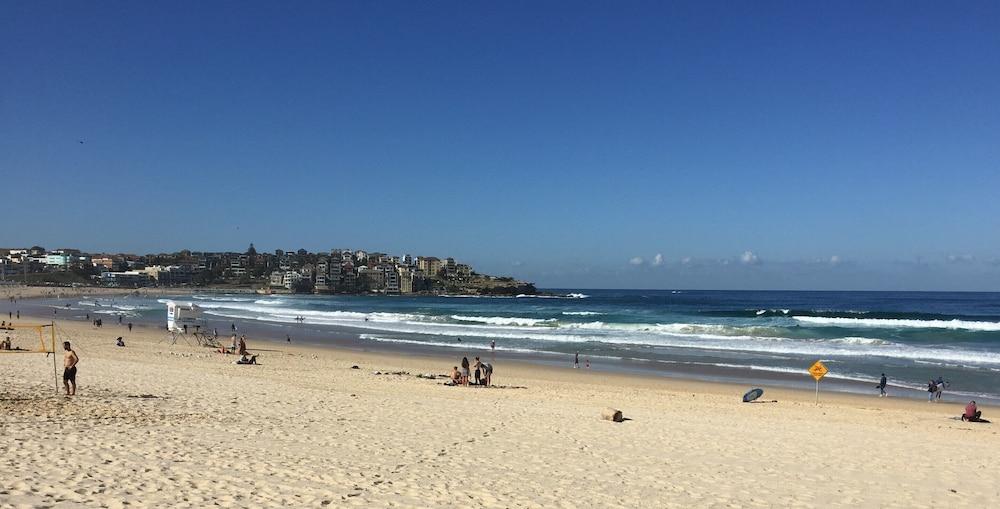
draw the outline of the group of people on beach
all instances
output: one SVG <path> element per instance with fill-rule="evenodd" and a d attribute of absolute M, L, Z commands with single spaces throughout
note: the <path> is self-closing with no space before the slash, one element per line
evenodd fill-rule
<path fill-rule="evenodd" d="M 467 357 L 462 357 L 461 366 L 454 366 L 450 377 L 450 385 L 461 385 L 465 386 L 474 385 L 487 387 L 491 385 L 493 370 L 492 364 L 487 362 L 482 362 L 477 355 L 471 365 Z M 474 382 L 470 382 L 470 376 L 474 370 Z"/>
<path fill-rule="evenodd" d="M 950 384 L 940 376 L 935 379 L 930 379 L 927 385 L 928 398 L 928 402 L 940 402 L 942 398 L 943 390 Z M 961 418 L 962 421 L 975 422 L 990 422 L 982 419 L 982 413 L 978 408 L 974 399 L 967 404 Z M 887 377 L 883 372 L 879 382 L 876 386 L 880 392 L 879 396 L 884 397 L 888 396 L 886 389 L 887 383 Z"/>
<path fill-rule="evenodd" d="M 928 383 L 928 402 L 940 402 L 942 397 L 943 391 L 947 384 L 948 383 L 940 376 L 936 379 L 931 379 Z"/>
<path fill-rule="evenodd" d="M 943 390 L 950 384 L 940 376 L 935 379 L 930 379 L 927 385 L 928 397 L 928 402 L 939 402 L 942 398 Z M 887 397 L 887 377 L 885 373 L 882 373 L 879 382 L 875 388 L 879 389 L 879 397 Z"/>

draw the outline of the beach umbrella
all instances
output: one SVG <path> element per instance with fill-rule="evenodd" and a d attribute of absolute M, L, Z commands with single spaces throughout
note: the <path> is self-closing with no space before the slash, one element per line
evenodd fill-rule
<path fill-rule="evenodd" d="M 749 391 L 743 395 L 743 402 L 751 402 L 757 399 L 763 395 L 764 391 L 759 388 L 754 388 Z"/>

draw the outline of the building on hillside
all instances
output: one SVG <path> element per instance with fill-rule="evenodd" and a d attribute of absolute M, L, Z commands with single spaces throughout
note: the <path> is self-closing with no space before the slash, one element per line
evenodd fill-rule
<path fill-rule="evenodd" d="M 103 284 L 107 286 L 123 288 L 136 288 L 149 286 L 153 283 L 153 279 L 147 273 L 140 271 L 123 271 L 119 272 L 102 272 L 100 277 Z"/>
<path fill-rule="evenodd" d="M 435 257 L 418 257 L 417 268 L 423 271 L 426 277 L 437 277 L 443 267 L 441 260 Z"/>
<path fill-rule="evenodd" d="M 391 294 L 399 294 L 400 292 L 399 275 L 395 266 L 391 264 L 384 264 L 379 267 L 379 270 L 383 273 L 384 287 L 386 293 Z"/>
<path fill-rule="evenodd" d="M 283 280 L 282 284 L 286 289 L 291 290 L 301 281 L 306 278 L 302 274 L 297 271 L 286 271 L 283 275 Z"/>
<path fill-rule="evenodd" d="M 50 253 L 45 255 L 45 266 L 54 267 L 61 269 L 65 269 L 71 262 L 71 255 L 63 253 Z"/>
<path fill-rule="evenodd" d="M 274 271 L 270 274 L 269 283 L 270 286 L 275 287 L 284 286 L 284 271 L 278 271 Z"/>
<path fill-rule="evenodd" d="M 358 272 L 358 280 L 362 288 L 370 292 L 381 292 L 385 291 L 385 274 L 383 271 L 366 267 L 359 267 Z"/>
<path fill-rule="evenodd" d="M 145 273 L 151 277 L 159 286 L 169 286 L 190 284 L 193 280 L 193 276 L 192 267 L 188 265 L 177 265 L 165 266 L 156 265 L 144 268 L 141 272 Z"/>
<path fill-rule="evenodd" d="M 413 292 L 413 271 L 407 266 L 402 266 L 398 268 L 399 275 L 398 279 L 399 281 L 398 286 L 400 294 L 408 294 Z"/>

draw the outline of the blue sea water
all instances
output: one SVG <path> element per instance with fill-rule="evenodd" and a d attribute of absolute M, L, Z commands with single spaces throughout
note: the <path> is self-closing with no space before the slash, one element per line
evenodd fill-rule
<path fill-rule="evenodd" d="M 701 367 L 742 372 L 748 381 L 767 373 L 807 377 L 805 369 L 816 360 L 823 360 L 830 369 L 829 379 L 873 383 L 885 371 L 893 387 L 920 390 L 930 378 L 942 377 L 949 381 L 948 394 L 975 397 L 1000 397 L 1000 293 L 834 292 L 639 290 L 550 290 L 556 296 L 504 298 L 461 296 L 442 297 L 294 296 L 197 294 L 173 299 L 199 304 L 207 324 L 227 333 L 230 322 L 308 329 L 314 338 L 350 331 L 361 344 L 488 351 L 493 340 L 499 353 L 570 357 L 575 353 L 600 365 L 626 362 L 632 365 Z M 73 301 L 73 310 L 112 314 L 123 313 L 131 319 L 162 320 L 164 299 L 127 298 Z"/>

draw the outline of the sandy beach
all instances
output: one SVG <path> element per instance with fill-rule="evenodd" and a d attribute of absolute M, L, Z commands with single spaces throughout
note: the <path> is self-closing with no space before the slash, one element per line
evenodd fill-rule
<path fill-rule="evenodd" d="M 747 387 L 497 362 L 493 388 L 449 387 L 415 374 L 446 374 L 459 359 L 366 353 L 247 338 L 252 352 L 259 355 L 259 366 L 233 365 L 234 357 L 181 342 L 172 345 L 164 331 L 139 327 L 131 333 L 116 324 L 97 330 L 85 322 L 57 322 L 57 340 L 71 340 L 80 357 L 77 397 L 54 396 L 52 359 L 40 354 L 0 355 L 0 507 L 259 507 L 263 506 L 484 507 L 990 507 L 1000 504 L 996 470 L 1000 449 L 997 425 L 959 422 L 960 405 L 826 393 L 817 407 L 810 392 L 764 388 L 766 405 L 739 402 Z M 622 410 L 628 420 L 619 424 L 601 420 L 600 411 L 609 405 Z M 985 417 L 1000 421 L 1000 410 L 981 406 Z M 113 346 L 116 336 L 125 336 L 126 348 Z"/>

